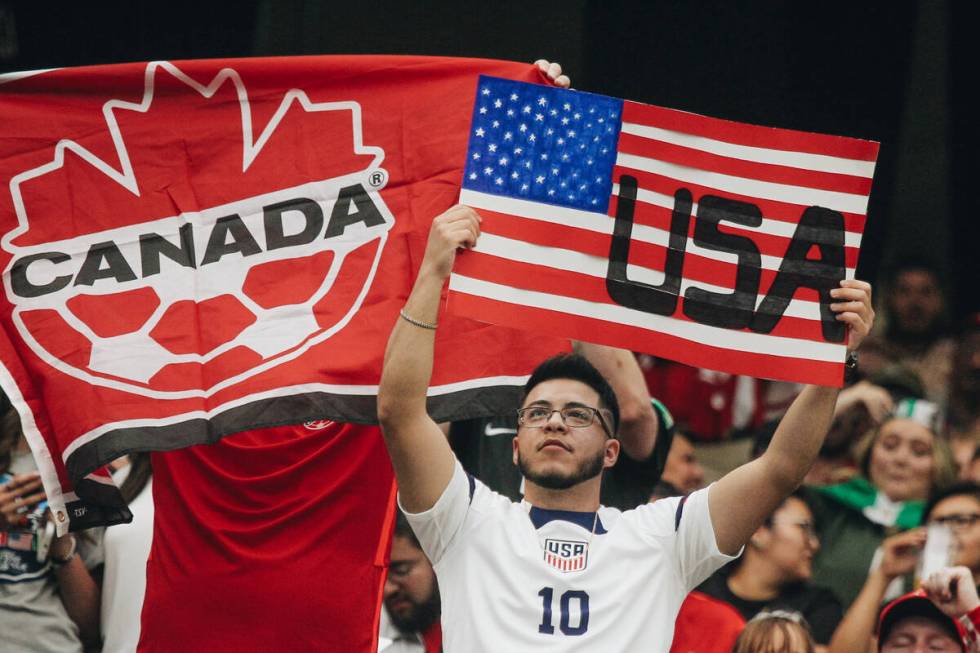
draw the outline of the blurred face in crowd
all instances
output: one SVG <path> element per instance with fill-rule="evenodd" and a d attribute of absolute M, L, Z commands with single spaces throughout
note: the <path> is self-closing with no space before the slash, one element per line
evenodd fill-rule
<path fill-rule="evenodd" d="M 894 501 L 921 500 L 928 496 L 934 468 L 933 434 L 929 429 L 910 419 L 896 418 L 883 424 L 872 448 L 869 466 L 870 481 L 889 498 Z"/>
<path fill-rule="evenodd" d="M 674 436 L 661 478 L 665 481 L 684 494 L 688 494 L 702 487 L 704 476 L 704 471 L 697 459 L 694 447 L 686 437 L 678 433 Z"/>
<path fill-rule="evenodd" d="M 545 422 L 535 426 L 519 423 L 517 436 L 513 440 L 514 461 L 526 479 L 542 487 L 552 489 L 565 489 L 599 476 L 603 469 L 614 465 L 619 453 L 619 441 L 609 437 L 599 418 L 611 425 L 611 416 L 608 410 L 602 410 L 601 415 L 594 415 L 590 425 L 582 427 L 570 427 L 559 412 L 552 412 Z M 529 392 L 522 408 L 537 408 L 547 411 L 570 409 L 586 414 L 599 407 L 599 394 L 583 382 L 569 379 L 552 379 L 538 384 Z"/>
<path fill-rule="evenodd" d="M 976 448 L 976 445 L 972 439 L 951 439 L 948 443 L 952 454 L 954 463 L 957 471 L 957 477 L 961 480 L 968 480 L 969 478 L 971 465 Z"/>
<path fill-rule="evenodd" d="M 904 619 L 892 627 L 885 641 L 879 643 L 879 653 L 962 653 L 962 647 L 946 630 L 932 620 L 925 617 L 912 616 Z"/>
<path fill-rule="evenodd" d="M 934 506 L 928 517 L 929 522 L 945 524 L 952 530 L 955 546 L 952 564 L 966 566 L 975 573 L 980 572 L 980 501 L 974 495 L 954 495 L 940 501 Z"/>
<path fill-rule="evenodd" d="M 803 501 L 795 497 L 789 497 L 773 515 L 771 526 L 760 528 L 752 540 L 758 544 L 758 549 L 770 564 L 775 566 L 785 583 L 807 580 L 812 576 L 812 560 L 819 547 L 819 542 L 815 533 L 813 514 Z"/>
<path fill-rule="evenodd" d="M 439 619 L 440 611 L 440 599 L 433 569 L 423 552 L 408 537 L 395 535 L 392 540 L 389 571 L 384 588 L 384 604 L 391 621 L 401 632 L 408 633 L 423 632 Z"/>
<path fill-rule="evenodd" d="M 928 334 L 936 326 L 943 309 L 943 296 L 937 278 L 931 271 L 923 269 L 909 269 L 899 272 L 889 292 L 890 318 L 899 332 L 910 335 Z"/>

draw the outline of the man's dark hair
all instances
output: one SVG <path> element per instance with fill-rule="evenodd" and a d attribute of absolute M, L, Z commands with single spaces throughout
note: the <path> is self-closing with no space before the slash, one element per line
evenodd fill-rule
<path fill-rule="evenodd" d="M 573 353 L 566 353 L 550 357 L 538 365 L 525 385 L 521 401 L 522 405 L 533 388 L 543 382 L 555 379 L 568 379 L 578 381 L 590 387 L 598 394 L 600 402 L 599 408 L 608 409 L 612 414 L 611 432 L 614 438 L 618 432 L 620 416 L 618 401 L 612 388 L 608 382 L 594 366 L 583 356 Z"/>
<path fill-rule="evenodd" d="M 980 485 L 971 481 L 964 481 L 955 483 L 939 490 L 932 494 L 927 503 L 923 512 L 923 523 L 925 523 L 938 503 L 952 497 L 961 496 L 968 496 L 973 498 L 980 502 Z"/>
<path fill-rule="evenodd" d="M 396 518 L 393 535 L 402 537 L 408 540 L 417 548 L 421 549 L 421 546 L 417 537 L 411 527 L 407 519 L 402 511 L 399 508 L 396 512 Z"/>
<path fill-rule="evenodd" d="M 936 260 L 932 258 L 926 257 L 911 252 L 902 255 L 888 267 L 886 274 L 888 288 L 890 291 L 896 280 L 902 273 L 910 271 L 922 271 L 930 274 L 936 282 L 942 292 L 944 290 L 941 269 Z"/>

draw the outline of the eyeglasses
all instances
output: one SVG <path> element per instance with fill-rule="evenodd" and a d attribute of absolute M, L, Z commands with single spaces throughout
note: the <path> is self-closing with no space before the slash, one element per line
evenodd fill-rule
<path fill-rule="evenodd" d="M 784 521 L 771 522 L 773 526 L 780 524 L 785 524 L 798 527 L 803 533 L 805 537 L 817 539 L 817 533 L 815 523 L 811 521 L 800 521 L 798 522 Z"/>
<path fill-rule="evenodd" d="M 973 526 L 980 518 L 980 514 L 976 513 L 957 513 L 933 518 L 930 522 L 941 524 L 947 526 L 954 532 L 964 530 Z"/>
<path fill-rule="evenodd" d="M 544 406 L 531 406 L 517 410 L 518 424 L 532 428 L 542 428 L 551 418 L 552 414 L 559 413 L 564 424 L 570 428 L 584 428 L 590 426 L 597 417 L 602 428 L 610 438 L 613 436 L 599 409 L 586 406 L 567 406 L 561 409 L 554 409 Z"/>

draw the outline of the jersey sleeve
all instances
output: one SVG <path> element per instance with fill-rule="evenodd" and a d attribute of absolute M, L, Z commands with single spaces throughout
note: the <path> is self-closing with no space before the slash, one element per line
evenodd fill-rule
<path fill-rule="evenodd" d="M 437 564 L 452 544 L 462 527 L 470 508 L 476 481 L 465 472 L 460 462 L 456 459 L 454 473 L 449 483 L 435 504 L 428 510 L 418 513 L 409 513 L 399 504 L 418 539 L 423 551 L 433 565 Z"/>
<path fill-rule="evenodd" d="M 696 587 L 723 565 L 737 558 L 741 552 L 734 556 L 725 555 L 718 548 L 709 509 L 708 497 L 713 485 L 676 500 L 677 508 L 675 515 L 675 552 L 680 574 L 686 585 L 688 591 Z"/>

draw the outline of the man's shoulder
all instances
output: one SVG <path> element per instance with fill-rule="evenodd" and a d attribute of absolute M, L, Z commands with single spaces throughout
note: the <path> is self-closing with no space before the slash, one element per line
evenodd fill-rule
<path fill-rule="evenodd" d="M 622 512 L 621 517 L 624 522 L 643 524 L 646 531 L 651 531 L 656 535 L 671 535 L 677 531 L 684 512 L 684 508 L 691 495 L 679 497 L 668 497 L 659 499 Z"/>

